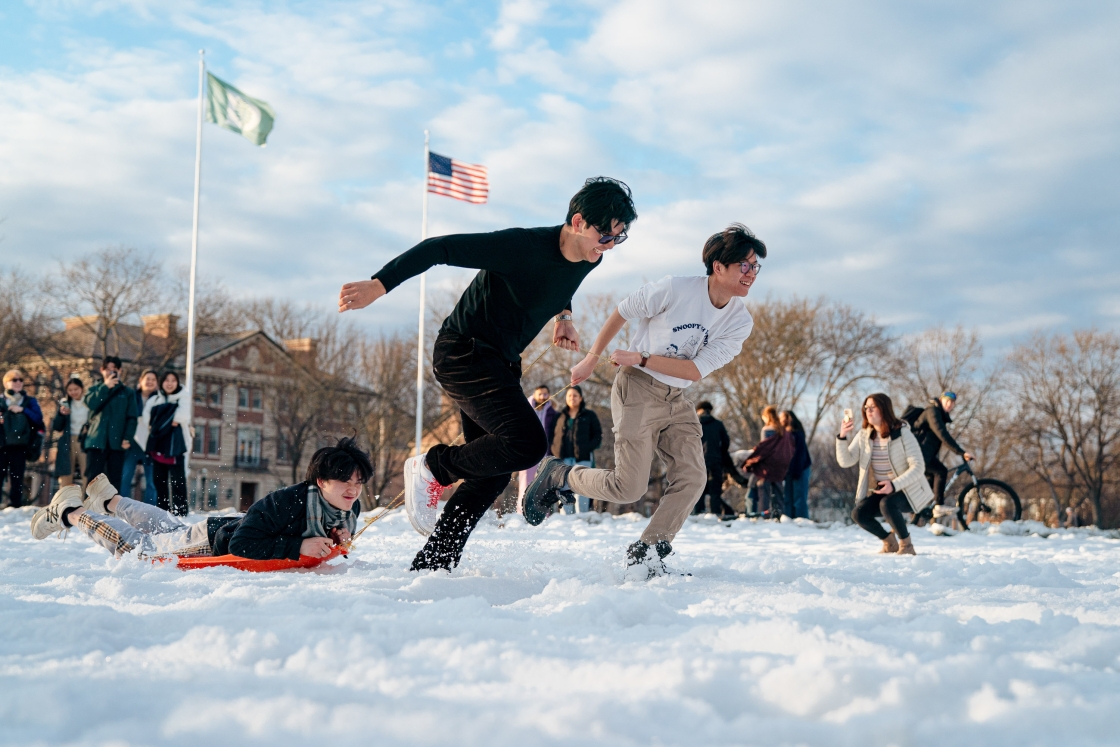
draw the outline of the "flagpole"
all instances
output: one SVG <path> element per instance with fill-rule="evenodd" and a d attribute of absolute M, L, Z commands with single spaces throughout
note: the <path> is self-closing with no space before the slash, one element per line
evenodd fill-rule
<path fill-rule="evenodd" d="M 187 423 L 193 422 L 193 397 L 194 387 L 193 378 L 195 345 L 197 261 L 202 141 L 204 98 L 204 50 L 199 50 L 199 80 L 196 143 L 196 150 L 191 254 L 189 287 L 187 345 L 185 371 L 186 385 Z M 189 444 L 185 458 L 189 465 L 189 457 L 192 449 Z"/>
<path fill-rule="evenodd" d="M 417 367 L 416 402 L 415 447 L 417 456 L 422 453 L 423 403 L 425 344 L 426 272 L 420 275 L 420 294 L 418 336 Z M 429 132 L 425 129 L 423 194 L 422 203 L 422 220 L 421 241 L 425 240 L 427 236 L 428 190 L 429 156 Z"/>

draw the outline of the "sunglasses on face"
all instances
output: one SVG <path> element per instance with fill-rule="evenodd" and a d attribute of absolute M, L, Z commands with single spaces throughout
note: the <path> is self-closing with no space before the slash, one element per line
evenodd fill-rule
<path fill-rule="evenodd" d="M 20 382 L 21 384 L 24 380 L 21 378 L 14 378 L 9 380 L 9 383 Z"/>
<path fill-rule="evenodd" d="M 601 245 L 614 241 L 616 246 L 624 242 L 628 237 L 624 229 L 617 235 L 611 235 L 601 229 L 597 228 L 596 229 L 601 235 L 598 242 Z"/>

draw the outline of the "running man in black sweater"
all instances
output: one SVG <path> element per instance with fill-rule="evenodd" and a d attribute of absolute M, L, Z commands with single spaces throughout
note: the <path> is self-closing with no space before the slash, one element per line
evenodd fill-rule
<path fill-rule="evenodd" d="M 424 455 L 410 458 L 405 465 L 405 505 L 414 526 L 430 538 L 412 562 L 412 570 L 451 568 L 457 565 L 470 532 L 516 472 L 536 465 L 548 449 L 540 423 L 520 388 L 521 354 L 550 318 L 556 316 L 552 343 L 564 349 L 579 350 L 579 338 L 572 320 L 572 297 L 586 275 L 599 265 L 603 253 L 625 240 L 627 229 L 637 216 L 629 188 L 617 180 L 601 177 L 589 179 L 571 200 L 564 225 L 529 229 L 515 228 L 484 234 L 459 234 L 427 239 L 394 259 L 368 280 L 344 284 L 340 294 L 339 311 L 363 309 L 408 279 L 440 264 L 480 270 L 443 324 L 434 345 L 433 364 L 436 380 L 459 407 L 465 446 L 435 445 Z M 433 529 L 430 523 L 443 488 L 463 479 Z"/>

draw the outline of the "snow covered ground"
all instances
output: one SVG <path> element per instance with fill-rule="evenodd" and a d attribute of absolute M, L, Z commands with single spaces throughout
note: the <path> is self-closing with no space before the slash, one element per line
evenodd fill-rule
<path fill-rule="evenodd" d="M 675 568 L 693 575 L 627 581 L 620 558 L 644 522 L 621 517 L 592 526 L 576 517 L 555 517 L 536 530 L 517 519 L 484 521 L 455 573 L 410 574 L 404 569 L 422 542 L 401 514 L 377 524 L 339 566 L 310 572 L 249 574 L 226 569 L 184 572 L 131 559 L 114 560 L 82 536 L 36 542 L 28 535 L 29 509 L 0 511 L 0 744 L 298 745 L 831 745 L 1099 745 L 1120 743 L 1120 540 L 1074 531 L 1044 537 L 977 533 L 938 537 L 916 530 L 917 558 L 876 556 L 877 542 L 856 528 L 691 521 L 676 541 Z"/>

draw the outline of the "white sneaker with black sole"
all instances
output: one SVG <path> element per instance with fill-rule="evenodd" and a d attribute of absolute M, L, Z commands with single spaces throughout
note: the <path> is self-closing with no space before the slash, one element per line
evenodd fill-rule
<path fill-rule="evenodd" d="M 413 527 L 423 536 L 429 536 L 433 532 L 439 517 L 439 502 L 445 488 L 437 482 L 426 464 L 426 454 L 421 454 L 407 459 L 404 465 L 404 474 L 405 492 L 404 501 L 406 512 Z"/>

